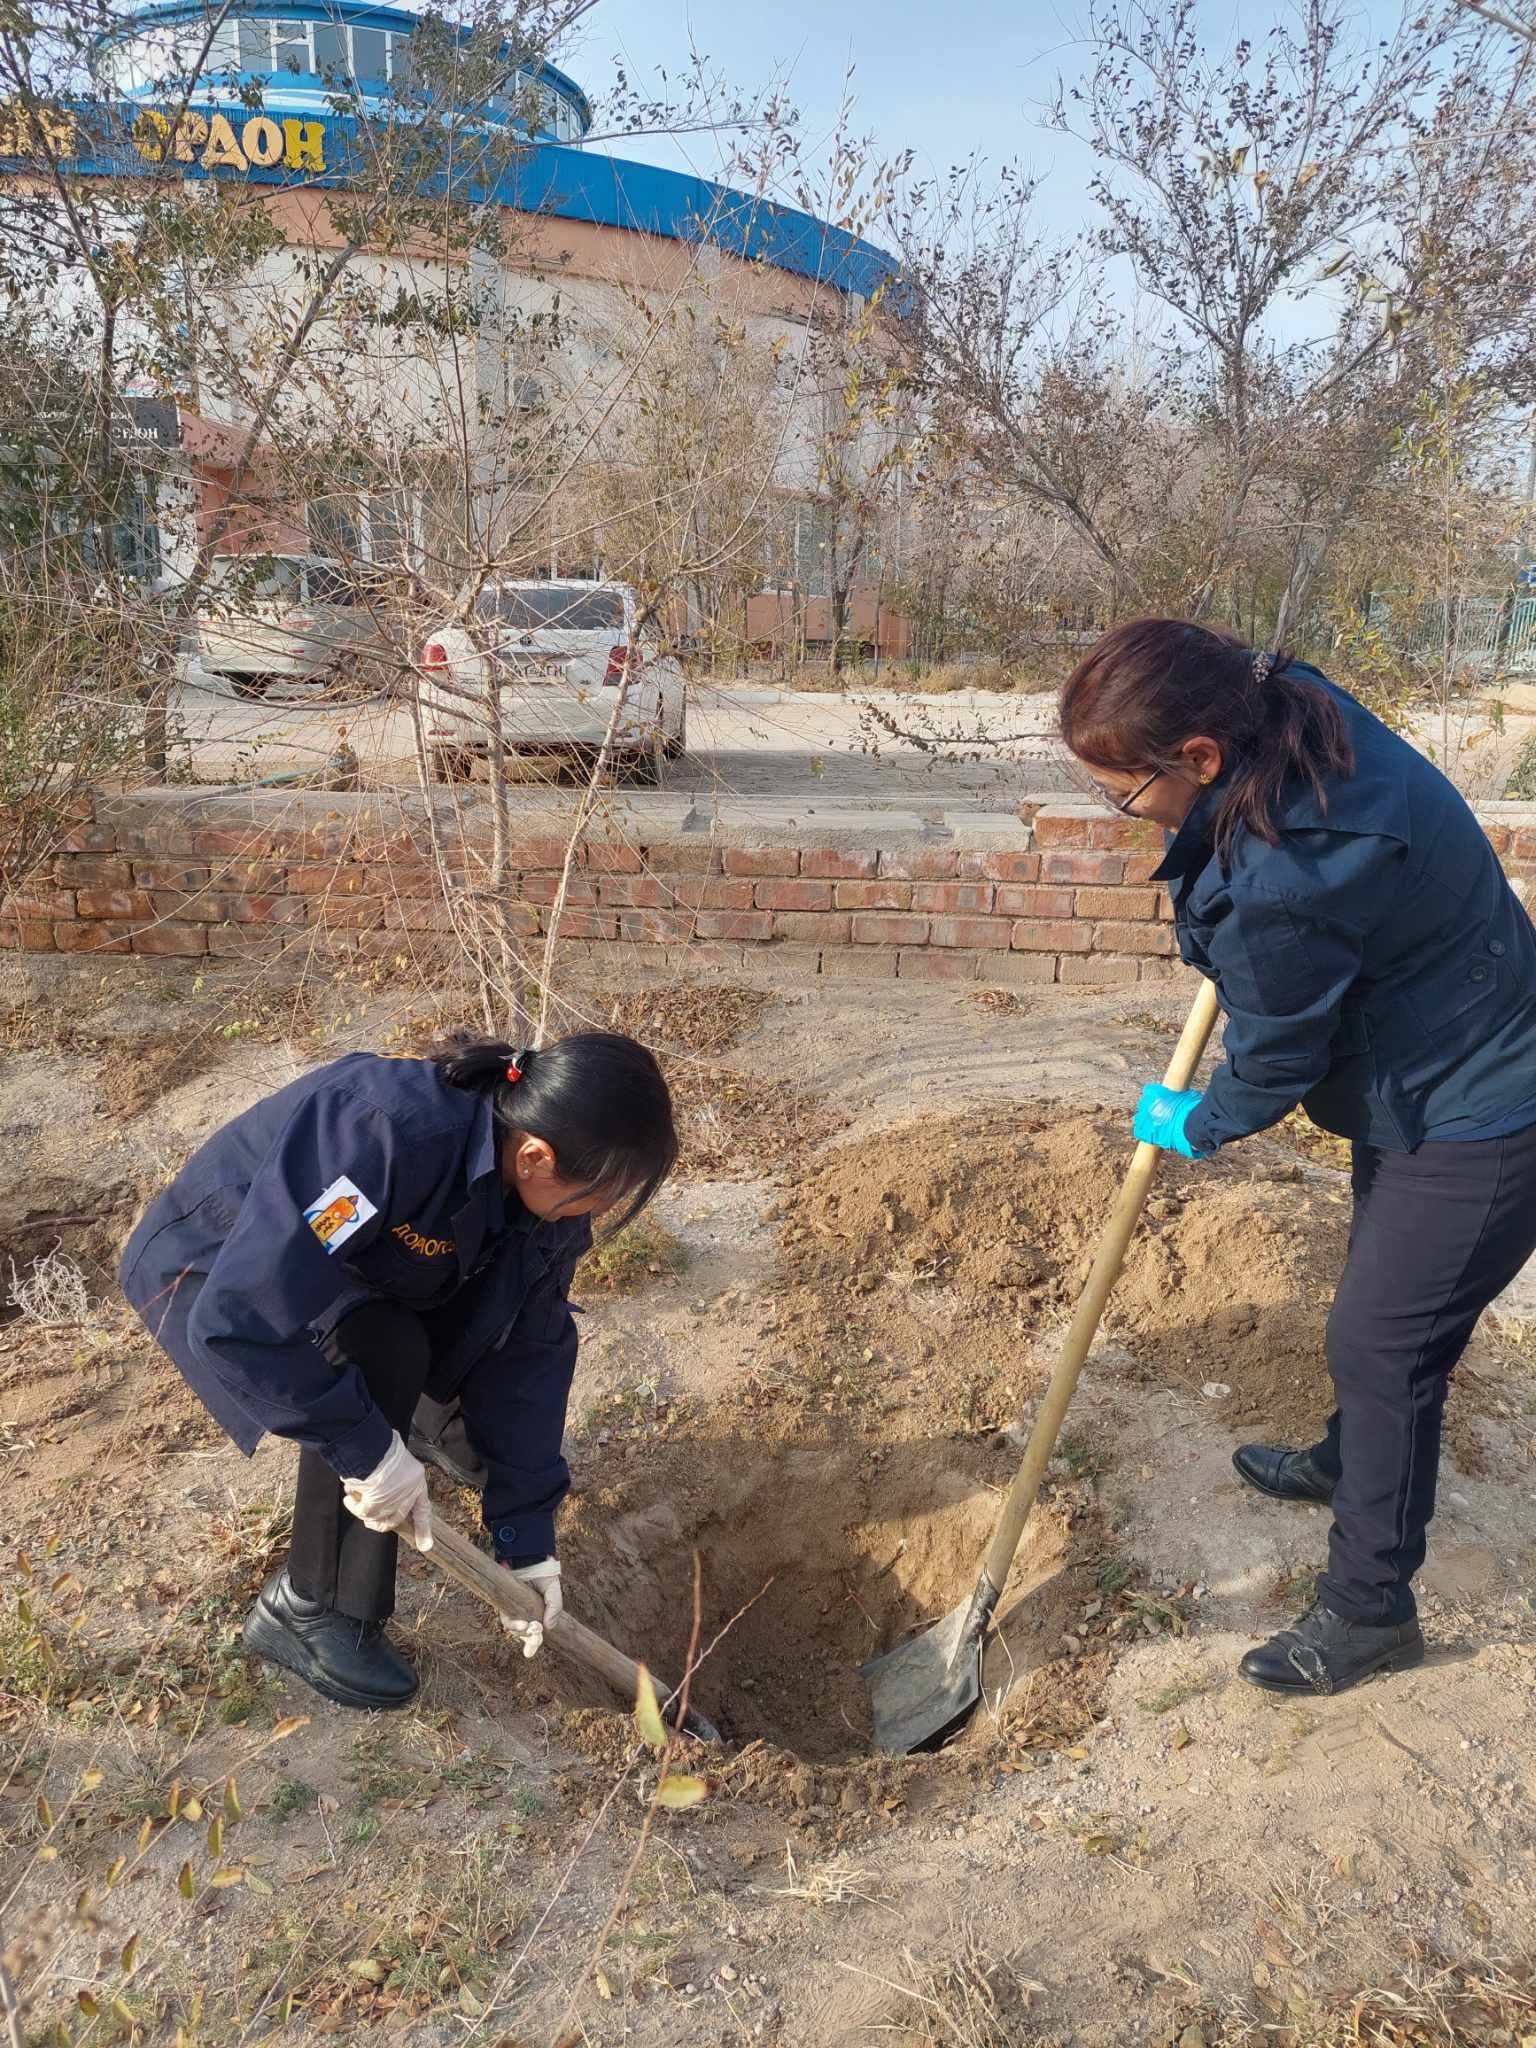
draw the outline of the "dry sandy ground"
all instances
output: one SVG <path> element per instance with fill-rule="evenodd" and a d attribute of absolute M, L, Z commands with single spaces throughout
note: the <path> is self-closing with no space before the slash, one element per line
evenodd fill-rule
<path fill-rule="evenodd" d="M 403 1717 L 351 1717 L 238 1656 L 238 1620 L 280 1545 L 291 1454 L 275 1443 L 241 1461 L 107 1300 L 46 1327 L 25 1315 L 0 1328 L 0 1464 L 10 1556 L 0 1597 L 0 1932 L 35 2035 L 62 2020 L 74 2039 L 307 2040 L 319 2034 L 481 2044 L 916 2044 L 1518 2041 L 1536 2031 L 1529 1962 L 1536 1819 L 1536 1388 L 1515 1326 L 1482 1331 L 1459 1392 L 1424 1594 L 1430 1662 L 1332 1701 L 1278 1702 L 1233 1680 L 1236 1657 L 1299 1605 L 1326 1546 L 1326 1517 L 1243 1492 L 1228 1466 L 1235 1440 L 1299 1426 L 1320 1394 L 1316 1339 L 1347 1210 L 1332 1149 L 1270 1140 L 1213 1169 L 1170 1172 L 1080 1397 L 1016 1575 L 989 1679 L 1013 1667 L 1007 1701 L 940 1758 L 872 1758 L 856 1662 L 965 1595 L 1014 1454 L 1005 1431 L 1037 1389 L 1119 1165 L 1123 1117 L 1140 1079 L 1160 1068 L 1183 994 L 978 1000 L 961 992 L 800 989 L 757 1003 L 709 990 L 649 1008 L 685 1107 L 694 1169 L 666 1195 L 630 1292 L 588 1274 L 563 1547 L 571 1606 L 668 1674 L 689 1637 L 691 1555 L 700 1554 L 706 1659 L 697 1691 L 732 1740 L 676 1763 L 709 1774 L 710 1798 L 643 1828 L 656 1765 L 622 1710 L 554 1657 L 523 1665 L 472 1601 L 413 1559 L 397 1627 L 425 1682 Z M 105 1257 L 140 1196 L 212 1125 L 327 1050 L 420 1042 L 421 996 L 33 964 L 47 978 L 3 988 L 1 1255 Z"/>

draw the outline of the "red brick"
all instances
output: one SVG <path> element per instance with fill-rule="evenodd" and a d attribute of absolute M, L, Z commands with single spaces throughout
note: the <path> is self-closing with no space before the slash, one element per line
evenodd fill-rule
<path fill-rule="evenodd" d="M 636 886 L 630 878 L 603 878 L 596 883 L 577 874 L 569 878 L 565 899 L 567 906 L 594 907 L 601 901 L 610 903 L 625 902 L 626 907 L 634 907 L 634 898 L 621 899 L 605 892 Z M 560 876 L 552 873 L 522 876 L 516 885 L 515 894 L 521 902 L 542 905 L 552 905 L 559 890 Z M 657 899 L 646 898 L 639 907 L 645 907 Z"/>
<path fill-rule="evenodd" d="M 287 891 L 287 869 L 283 866 L 261 861 L 237 861 L 218 863 L 210 879 L 215 888 L 251 895 L 263 896 Z"/>
<path fill-rule="evenodd" d="M 1138 960 L 1138 981 L 1143 982 L 1167 982 L 1184 976 L 1188 971 L 1180 959 L 1158 959 L 1143 957 Z"/>
<path fill-rule="evenodd" d="M 910 881 L 938 881 L 952 878 L 956 875 L 959 856 L 955 850 L 932 848 L 901 852 L 881 851 L 878 860 L 878 871 L 881 877 Z"/>
<path fill-rule="evenodd" d="M 1014 950 L 1071 954 L 1089 952 L 1092 942 L 1092 927 L 1071 921 L 1024 921 L 1013 925 L 1011 943 Z"/>
<path fill-rule="evenodd" d="M 1150 919 L 1156 915 L 1158 892 L 1152 889 L 1106 888 L 1085 888 L 1077 890 L 1074 909 L 1077 916 L 1087 918 Z"/>
<path fill-rule="evenodd" d="M 1124 882 L 1129 885 L 1141 885 L 1150 881 L 1156 871 L 1162 865 L 1163 855 L 1160 851 L 1141 853 L 1133 852 L 1126 855 L 1125 862 Z"/>
<path fill-rule="evenodd" d="M 1123 883 L 1125 864 L 1124 856 L 1111 853 L 1091 852 L 1058 852 L 1048 854 L 1043 858 L 1042 873 L 1044 883 L 1056 885 L 1113 886 Z"/>
<path fill-rule="evenodd" d="M 943 948 L 969 948 L 986 951 L 1008 951 L 1012 928 L 1008 919 L 973 916 L 934 917 L 931 924 L 929 938 L 930 945 Z"/>
<path fill-rule="evenodd" d="M 559 870 L 565 865 L 567 842 L 560 839 L 549 838 L 516 842 L 508 849 L 509 866 L 520 871 Z M 577 867 L 582 865 L 578 856 Z"/>
<path fill-rule="evenodd" d="M 1011 953 L 1005 956 L 989 955 L 983 959 L 980 978 L 985 982 L 1002 986 L 1017 985 L 1050 984 L 1056 979 L 1056 956 L 1048 953 Z"/>
<path fill-rule="evenodd" d="M 774 939 L 780 941 L 795 941 L 811 944 L 845 945 L 849 942 L 851 917 L 847 914 L 808 912 L 775 912 L 774 917 Z"/>
<path fill-rule="evenodd" d="M 1096 821 L 1086 816 L 1054 814 L 1048 809 L 1037 814 L 1031 825 L 1035 844 L 1040 848 L 1075 847 L 1087 848 L 1090 844 L 1090 826 Z"/>
<path fill-rule="evenodd" d="M 1101 923 L 1094 927 L 1093 948 L 1096 952 L 1168 955 L 1174 951 L 1174 935 L 1168 927 L 1149 921 L 1145 923 Z"/>
<path fill-rule="evenodd" d="M 1165 921 L 1173 922 L 1175 913 L 1171 893 L 1165 889 L 1160 889 L 1157 893 L 1155 916 Z"/>
<path fill-rule="evenodd" d="M 251 896 L 232 894 L 209 899 L 220 905 L 218 921 L 245 922 L 287 925 L 301 925 L 307 921 L 307 899 L 294 896 Z"/>
<path fill-rule="evenodd" d="M 661 845 L 647 847 L 644 865 L 663 877 L 684 874 L 714 876 L 722 873 L 722 850 L 710 841 L 700 840 L 692 842 L 671 842 Z"/>
<path fill-rule="evenodd" d="M 611 940 L 615 939 L 617 920 L 615 915 L 596 910 L 569 909 L 562 916 L 559 929 L 561 940 Z M 524 931 L 517 935 L 532 936 L 532 932 Z"/>
<path fill-rule="evenodd" d="M 911 907 L 914 884 L 878 880 L 841 882 L 835 885 L 834 894 L 835 907 L 839 910 L 859 911 L 876 910 L 906 910 Z"/>
<path fill-rule="evenodd" d="M 946 882 L 914 884 L 912 906 L 914 910 L 952 914 L 978 914 L 990 912 L 993 906 L 994 885 L 988 882 Z"/>
<path fill-rule="evenodd" d="M 597 899 L 605 908 L 647 908 L 658 909 L 670 907 L 671 894 L 657 877 L 638 876 L 603 876 L 596 885 Z M 552 883 L 558 881 L 558 877 L 551 877 Z"/>
<path fill-rule="evenodd" d="M 197 957 L 207 952 L 207 926 L 198 925 L 156 926 L 135 932 L 132 939 L 132 951 L 137 954 L 167 957 Z"/>
<path fill-rule="evenodd" d="M 849 946 L 845 947 L 828 947 L 822 956 L 822 975 L 828 978 L 893 978 L 897 975 L 899 954 L 895 948 Z"/>
<path fill-rule="evenodd" d="M 1149 821 L 1126 817 L 1116 818 L 1107 817 L 1090 821 L 1089 844 L 1093 849 L 1104 849 L 1148 851 L 1161 850 L 1164 845 L 1163 829 Z"/>
<path fill-rule="evenodd" d="M 724 871 L 727 876 L 795 878 L 800 872 L 800 849 L 791 847 L 745 848 L 722 848 Z"/>
<path fill-rule="evenodd" d="M 972 950 L 938 951 L 923 949 L 902 950 L 898 957 L 898 977 L 905 981 L 974 981 L 978 976 L 980 956 Z"/>
<path fill-rule="evenodd" d="M 1137 963 L 1131 959 L 1095 955 L 1087 957 L 1061 957 L 1058 963 L 1058 979 L 1067 986 L 1124 987 L 1137 982 Z"/>
<path fill-rule="evenodd" d="M 1042 857 L 1036 852 L 969 851 L 962 850 L 958 856 L 957 875 L 962 880 L 988 880 L 1013 883 L 1031 883 L 1039 878 Z"/>
<path fill-rule="evenodd" d="M 852 940 L 857 945 L 921 945 L 927 941 L 930 920 L 924 915 L 865 913 L 852 918 Z"/>
<path fill-rule="evenodd" d="M 11 919 L 38 920 L 73 919 L 77 914 L 76 896 L 74 890 L 42 887 L 17 891 L 0 902 L 0 915 Z"/>
<path fill-rule="evenodd" d="M 689 939 L 694 928 L 694 920 L 688 913 L 661 909 L 633 909 L 618 912 L 618 939 L 662 943 Z"/>
<path fill-rule="evenodd" d="M 136 886 L 151 890 L 161 889 L 185 892 L 198 890 L 207 886 L 210 879 L 210 869 L 206 866 L 186 866 L 171 860 L 135 861 L 133 865 L 133 881 Z"/>
<path fill-rule="evenodd" d="M 775 921 L 772 912 L 751 910 L 747 911 L 700 912 L 694 924 L 694 933 L 699 940 L 732 941 L 743 943 L 766 943 L 773 938 Z"/>
<path fill-rule="evenodd" d="M 754 886 L 756 907 L 778 911 L 814 912 L 831 910 L 833 902 L 833 886 L 828 880 L 758 880 Z"/>
<path fill-rule="evenodd" d="M 127 924 L 101 922 L 54 923 L 53 931 L 56 949 L 65 952 L 103 951 L 117 953 L 129 953 L 134 926 Z"/>
<path fill-rule="evenodd" d="M 663 965 L 668 968 L 680 967 L 686 973 L 719 971 L 739 974 L 743 965 L 743 948 L 739 945 L 691 941 L 685 948 L 667 949 Z M 633 948 L 623 956 L 626 967 L 631 965 Z"/>
<path fill-rule="evenodd" d="M 749 910 L 753 904 L 753 884 L 750 880 L 697 877 L 681 877 L 675 885 L 675 901 L 688 908 L 715 910 Z"/>
<path fill-rule="evenodd" d="M 378 892 L 386 886 L 388 871 L 382 863 L 374 867 L 334 864 L 291 865 L 285 870 L 289 893 L 327 895 L 352 895 Z"/>
<path fill-rule="evenodd" d="M 30 952 L 47 952 L 55 950 L 54 927 L 48 922 L 0 917 L 0 949 Z"/>
<path fill-rule="evenodd" d="M 247 924 L 217 924 L 207 928 L 208 951 L 211 955 L 223 957 L 273 957 L 283 952 L 288 944 L 311 939 L 308 933 L 289 932 L 284 929 Z M 352 950 L 343 941 L 372 941 L 383 950 L 379 942 L 387 941 L 389 951 L 401 950 L 405 943 L 405 935 L 400 933 L 357 934 L 337 932 L 326 936 L 336 950 Z"/>
<path fill-rule="evenodd" d="M 1484 828 L 1487 838 L 1496 854 L 1502 855 L 1511 850 L 1513 835 L 1512 828 L 1502 825 L 1489 825 Z"/>
<path fill-rule="evenodd" d="M 847 880 L 872 879 L 879 873 L 879 856 L 876 850 L 850 852 L 828 848 L 807 848 L 802 853 L 800 873 L 807 877 Z"/>
<path fill-rule="evenodd" d="M 309 916 L 312 924 L 330 930 L 341 928 L 357 930 L 379 929 L 385 925 L 385 908 L 393 908 L 380 897 L 321 897 L 312 899 Z M 406 912 L 403 916 L 403 923 L 413 924 L 417 921 Z M 407 903 L 414 904 L 426 899 L 406 899 Z"/>
<path fill-rule="evenodd" d="M 83 919 L 121 919 L 149 921 L 155 916 L 151 895 L 146 891 L 131 889 L 93 889 L 79 889 L 77 896 L 77 915 Z"/>
<path fill-rule="evenodd" d="M 260 849 L 269 836 L 252 824 L 238 827 L 195 827 L 191 835 L 191 849 L 197 855 L 249 856 Z M 272 834 L 270 840 L 304 838 L 310 835 Z"/>
<path fill-rule="evenodd" d="M 997 887 L 995 909 L 1000 914 L 1048 919 L 1072 917 L 1074 904 L 1072 889 L 1024 885 L 1003 884 Z"/>
<path fill-rule="evenodd" d="M 127 888 L 133 886 L 133 870 L 131 862 L 124 858 L 87 857 L 61 860 L 55 864 L 54 880 L 62 887 Z"/>
<path fill-rule="evenodd" d="M 75 827 L 57 841 L 58 849 L 65 854 L 104 854 L 113 852 L 118 844 L 115 826 L 103 823 L 87 823 Z"/>

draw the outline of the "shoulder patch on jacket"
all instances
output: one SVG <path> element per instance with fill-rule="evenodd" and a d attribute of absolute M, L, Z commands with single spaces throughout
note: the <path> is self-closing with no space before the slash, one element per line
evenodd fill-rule
<path fill-rule="evenodd" d="M 304 1219 L 329 1254 L 338 1250 L 377 1213 L 377 1207 L 351 1180 L 343 1176 L 331 1183 L 304 1211 Z"/>

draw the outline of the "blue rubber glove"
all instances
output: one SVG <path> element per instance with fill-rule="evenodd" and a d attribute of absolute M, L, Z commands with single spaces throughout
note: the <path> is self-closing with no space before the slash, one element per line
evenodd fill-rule
<path fill-rule="evenodd" d="M 1208 1148 L 1197 1148 L 1189 1141 L 1185 1130 L 1189 1117 L 1202 1099 L 1200 1091 L 1176 1091 L 1155 1082 L 1144 1086 L 1133 1121 L 1133 1132 L 1136 1139 L 1191 1159 L 1208 1156 Z"/>

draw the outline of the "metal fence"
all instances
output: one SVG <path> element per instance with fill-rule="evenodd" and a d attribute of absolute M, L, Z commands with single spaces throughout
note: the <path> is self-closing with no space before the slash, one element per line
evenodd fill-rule
<path fill-rule="evenodd" d="M 1400 608 L 1390 598 L 1373 596 L 1368 607 L 1368 623 L 1408 659 L 1439 669 L 1444 664 L 1449 640 L 1453 669 L 1521 675 L 1536 674 L 1536 596 L 1523 597 L 1512 603 L 1506 598 L 1468 595 L 1451 601 L 1431 600 Z"/>

